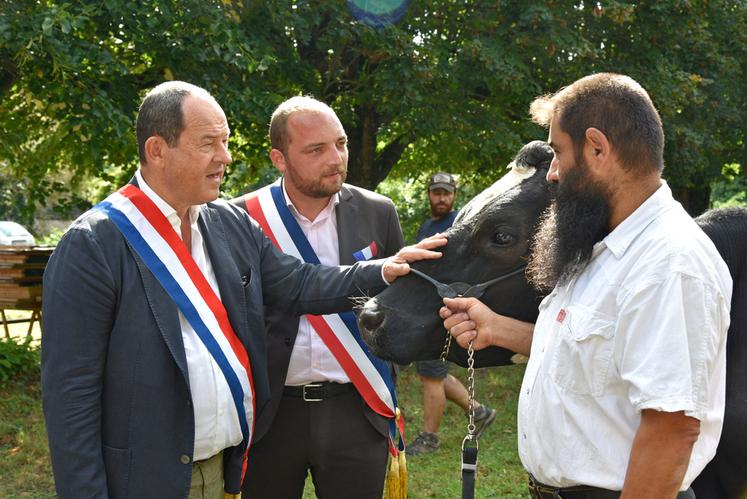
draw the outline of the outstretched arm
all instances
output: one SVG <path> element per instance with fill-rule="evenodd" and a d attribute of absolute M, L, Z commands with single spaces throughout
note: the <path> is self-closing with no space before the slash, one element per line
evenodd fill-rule
<path fill-rule="evenodd" d="M 489 346 L 498 346 L 528 356 L 530 352 L 534 328 L 534 324 L 521 321 L 494 313 L 491 309 L 475 298 L 457 298 L 453 299 L 445 298 L 444 302 L 445 306 L 440 309 L 440 315 L 444 322 L 444 326 L 452 335 L 461 347 L 466 348 L 471 340 L 474 349 L 479 350 Z"/>

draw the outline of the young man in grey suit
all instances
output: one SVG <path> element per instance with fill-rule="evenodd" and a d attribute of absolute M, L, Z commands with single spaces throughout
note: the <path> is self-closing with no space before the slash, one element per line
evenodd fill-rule
<path fill-rule="evenodd" d="M 255 416 L 269 398 L 263 312 L 264 304 L 285 308 L 288 314 L 323 313 L 350 308 L 349 296 L 361 290 L 383 288 L 382 274 L 387 281 L 407 272 L 406 260 L 436 253 L 410 247 L 382 264 L 364 262 L 351 267 L 310 266 L 277 250 L 243 211 L 217 199 L 224 168 L 232 160 L 227 148 L 229 129 L 223 110 L 205 90 L 183 82 L 167 82 L 151 90 L 142 102 L 136 124 L 141 167 L 131 182 L 75 221 L 54 251 L 43 279 L 42 393 L 56 487 L 60 498 L 102 497 L 123 498 L 169 497 L 218 498 L 239 493 Z"/>
<path fill-rule="evenodd" d="M 271 399 L 258 417 L 243 493 L 246 498 L 301 498 L 307 473 L 311 472 L 317 496 L 321 498 L 381 498 L 383 490 L 387 457 L 389 420 L 372 410 L 351 381 L 351 377 L 333 350 L 306 317 L 294 316 L 274 307 L 266 307 L 266 317 Z M 275 192 L 301 238 L 307 240 L 320 262 L 328 265 L 349 264 L 363 257 L 392 255 L 403 245 L 403 237 L 394 205 L 389 198 L 345 183 L 348 160 L 347 136 L 340 121 L 332 109 L 316 99 L 298 96 L 285 101 L 274 112 L 270 123 L 271 161 L 283 175 L 274 186 Z M 232 201 L 260 219 L 267 213 L 255 213 L 251 201 L 263 198 L 261 189 Z"/>

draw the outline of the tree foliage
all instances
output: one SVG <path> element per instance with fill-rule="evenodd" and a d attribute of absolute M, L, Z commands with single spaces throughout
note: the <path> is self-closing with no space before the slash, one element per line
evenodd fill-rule
<path fill-rule="evenodd" d="M 233 131 L 231 146 L 234 158 L 225 187 L 230 195 L 274 176 L 267 157 L 266 125 L 273 107 L 291 95 L 305 92 L 326 101 L 337 110 L 350 137 L 350 182 L 372 188 L 387 178 L 419 183 L 433 169 L 461 173 L 462 183 L 478 190 L 502 174 L 502 168 L 523 142 L 547 136 L 545 131 L 528 122 L 527 107 L 536 95 L 553 91 L 592 71 L 614 71 L 629 74 L 646 87 L 660 110 L 666 131 L 666 177 L 680 199 L 695 213 L 705 209 L 711 181 L 719 177 L 724 164 L 745 164 L 747 29 L 747 4 L 742 0 L 598 1 L 497 1 L 411 0 L 398 23 L 373 27 L 357 19 L 349 7 L 354 1 L 170 0 L 71 2 L 44 0 L 4 0 L 0 12 L 0 163 L 7 184 L 22 180 L 27 185 L 26 214 L 43 205 L 48 196 L 75 205 L 71 192 L 95 202 L 105 189 L 84 192 L 80 180 L 95 177 L 117 186 L 137 167 L 133 123 L 142 93 L 165 79 L 184 79 L 209 89 L 225 109 Z"/>

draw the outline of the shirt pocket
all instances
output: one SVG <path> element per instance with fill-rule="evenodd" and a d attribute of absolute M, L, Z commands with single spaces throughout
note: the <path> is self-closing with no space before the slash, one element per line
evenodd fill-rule
<path fill-rule="evenodd" d="M 598 397 L 604 393 L 613 352 L 615 323 L 613 319 L 592 310 L 581 307 L 569 307 L 565 312 L 564 321 L 556 327 L 555 350 L 551 358 L 549 373 L 554 382 L 562 389 L 577 394 Z"/>

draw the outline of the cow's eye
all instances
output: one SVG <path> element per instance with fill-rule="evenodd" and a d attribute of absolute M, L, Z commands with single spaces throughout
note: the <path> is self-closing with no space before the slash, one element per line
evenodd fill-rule
<path fill-rule="evenodd" d="M 503 246 L 511 244 L 515 238 L 510 234 L 502 231 L 498 231 L 493 234 L 493 242 L 498 245 Z"/>

